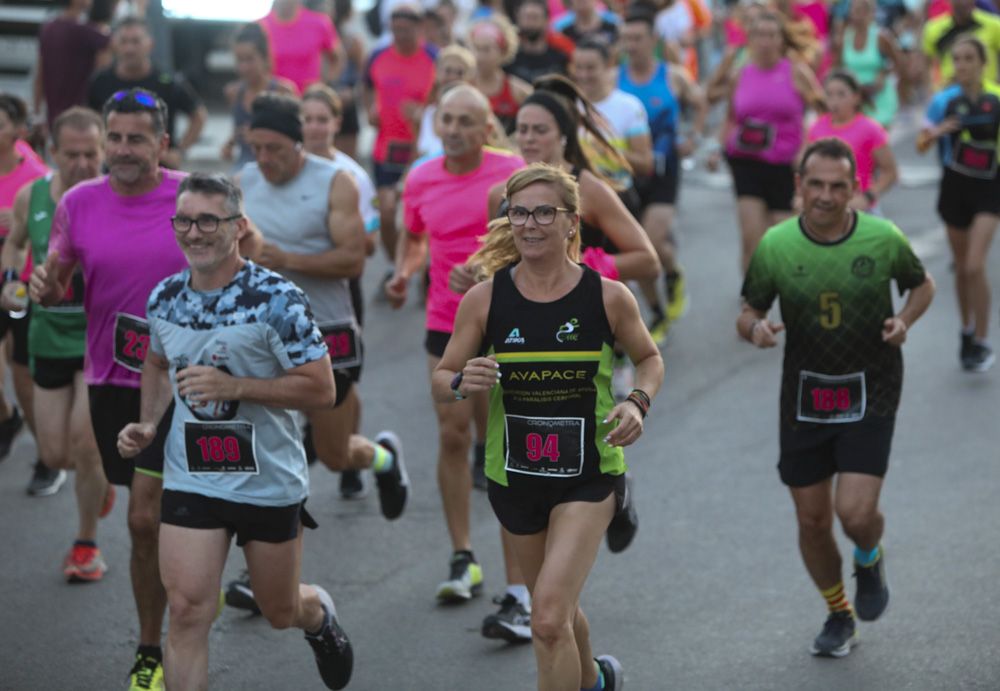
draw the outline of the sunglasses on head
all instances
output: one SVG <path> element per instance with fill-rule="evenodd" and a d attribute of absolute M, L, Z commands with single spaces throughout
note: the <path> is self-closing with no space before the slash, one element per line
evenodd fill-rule
<path fill-rule="evenodd" d="M 145 92 L 133 90 L 120 90 L 112 95 L 112 100 L 116 102 L 121 102 L 127 100 L 133 101 L 146 108 L 154 109 L 158 108 L 157 98 L 151 94 Z"/>

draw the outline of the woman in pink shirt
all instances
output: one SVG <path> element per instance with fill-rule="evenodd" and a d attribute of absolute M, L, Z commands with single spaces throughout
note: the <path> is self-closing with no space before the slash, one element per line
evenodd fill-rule
<path fill-rule="evenodd" d="M 851 72 L 837 70 L 830 74 L 825 83 L 826 103 L 830 111 L 820 116 L 809 129 L 807 138 L 809 142 L 828 137 L 836 137 L 847 143 L 854 152 L 860 189 L 850 204 L 853 209 L 877 213 L 879 199 L 894 185 L 898 178 L 897 165 L 885 131 L 876 121 L 860 112 L 866 98 L 858 81 Z"/>
<path fill-rule="evenodd" d="M 322 80 L 324 76 L 324 57 L 330 64 L 330 72 L 338 60 L 338 37 L 330 16 L 302 7 L 301 0 L 275 0 L 271 12 L 259 21 L 270 39 L 274 75 L 290 80 L 294 83 L 301 94 L 307 86 Z"/>

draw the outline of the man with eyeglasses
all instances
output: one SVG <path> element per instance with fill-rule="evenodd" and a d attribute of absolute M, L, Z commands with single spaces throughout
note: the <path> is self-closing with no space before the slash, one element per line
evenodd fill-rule
<path fill-rule="evenodd" d="M 84 273 L 84 304 L 87 320 L 84 380 L 88 387 L 92 424 L 108 482 L 130 488 L 128 523 L 131 540 L 131 579 L 138 613 L 140 642 L 130 677 L 130 689 L 156 689 L 162 687 L 161 631 L 166 598 L 160 578 L 158 555 L 159 507 L 162 484 L 164 424 L 160 435 L 143 453 L 128 461 L 119 454 L 116 443 L 118 432 L 129 423 L 138 421 L 143 404 L 140 394 L 140 373 L 150 344 L 145 302 L 158 281 L 183 269 L 187 261 L 175 242 L 171 222 L 178 187 L 185 174 L 160 167 L 169 146 L 166 105 L 155 94 L 139 88 L 115 93 L 104 105 L 106 163 L 110 174 L 80 183 L 64 195 L 55 211 L 47 260 L 35 268 L 30 283 L 31 298 L 46 307 L 60 302 L 78 264 Z M 241 244 L 252 255 L 260 234 L 250 233 Z"/>
<path fill-rule="evenodd" d="M 475 276 L 465 263 L 479 247 L 479 238 L 486 232 L 488 191 L 525 164 L 520 157 L 485 147 L 492 128 L 489 101 L 477 90 L 465 84 L 449 90 L 440 102 L 436 116 L 444 153 L 431 158 L 409 171 L 403 193 L 405 231 L 396 261 L 395 275 L 384 286 L 391 304 L 398 308 L 405 304 L 410 277 L 422 267 L 430 247 L 430 284 L 428 292 L 425 348 L 430 372 L 437 366 L 449 341 L 461 296 L 475 283 Z M 453 551 L 449 577 L 437 587 L 436 596 L 441 601 L 464 602 L 482 590 L 482 570 L 472 552 L 470 534 L 470 499 L 472 480 L 468 459 L 471 443 L 471 426 L 475 407 L 478 426 L 485 430 L 487 402 L 483 395 L 450 405 L 435 404 L 439 430 L 438 483 Z"/>
<path fill-rule="evenodd" d="M 245 554 L 261 611 L 273 627 L 304 629 L 326 687 L 341 690 L 349 681 L 353 666 L 353 649 L 338 621 L 332 599 L 322 587 L 299 584 L 304 527 L 317 527 L 304 507 L 309 487 L 308 467 L 293 410 L 330 409 L 337 395 L 326 346 L 302 291 L 287 279 L 240 256 L 239 243 L 250 231 L 241 208 L 241 190 L 223 176 L 194 173 L 180 183 L 172 226 L 189 268 L 162 280 L 149 298 L 150 348 L 142 375 L 142 420 L 125 426 L 118 436 L 118 449 L 124 457 L 135 457 L 154 442 L 161 419 L 169 424 L 165 447 L 160 547 L 163 581 L 170 605 L 165 681 L 171 689 L 202 689 L 208 686 L 208 635 L 216 613 L 220 580 L 233 535 Z M 173 401 L 174 414 L 165 413 Z"/>

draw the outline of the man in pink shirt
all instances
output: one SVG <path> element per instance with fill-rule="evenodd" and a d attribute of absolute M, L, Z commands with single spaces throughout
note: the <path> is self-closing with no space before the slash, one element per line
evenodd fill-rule
<path fill-rule="evenodd" d="M 131 564 L 132 586 L 138 612 L 140 641 L 130 679 L 131 689 L 161 688 L 163 676 L 160 638 L 166 600 L 158 565 L 158 539 L 163 462 L 163 445 L 172 415 L 166 414 L 156 441 L 133 461 L 122 458 L 117 449 L 117 433 L 129 423 L 140 421 L 140 408 L 153 402 L 140 400 L 140 375 L 150 340 L 145 308 L 150 292 L 164 278 L 182 270 L 188 265 L 175 240 L 171 224 L 177 189 L 185 174 L 159 167 L 169 147 L 166 105 L 154 93 L 138 88 L 115 93 L 104 106 L 105 144 L 109 174 L 79 184 L 63 196 L 55 211 L 47 261 L 34 269 L 30 285 L 31 299 L 47 307 L 61 301 L 77 264 L 84 272 L 84 306 L 88 318 L 84 378 L 88 387 L 92 424 L 108 482 L 131 488 L 127 520 L 132 543 Z"/>
<path fill-rule="evenodd" d="M 6 239 L 12 225 L 14 200 L 19 189 L 47 173 L 49 169 L 35 156 L 24 153 L 20 148 L 25 145 L 17 139 L 24 134 L 27 117 L 27 107 L 23 100 L 10 94 L 0 93 L 0 245 Z M 14 438 L 21 429 L 24 421 L 33 429 L 32 406 L 32 386 L 27 345 L 29 316 L 14 320 L 6 310 L 0 310 L 0 340 L 10 331 L 14 344 L 10 365 L 20 410 L 9 405 L 2 393 L 2 380 L 0 380 L 0 461 L 8 455 Z M 28 493 L 36 497 L 54 494 L 65 480 L 65 474 L 51 469 L 39 462 L 35 466 L 34 475 Z M 4 276 L 13 280 L 17 276 Z"/>
<path fill-rule="evenodd" d="M 406 169 L 414 159 L 416 132 L 422 108 L 426 103 L 434 82 L 435 70 L 435 51 L 421 42 L 419 29 L 422 18 L 418 8 L 409 4 L 400 4 L 392 10 L 390 25 L 393 39 L 390 44 L 372 53 L 365 71 L 364 99 L 371 124 L 378 130 L 373 152 L 374 176 L 380 210 L 380 232 L 383 246 L 389 259 L 396 260 L 397 233 L 395 220 L 397 203 L 397 185 Z"/>
<path fill-rule="evenodd" d="M 440 102 L 436 116 L 445 153 L 421 163 L 408 174 L 403 193 L 405 234 L 401 242 L 394 276 L 386 283 L 386 293 L 395 308 L 405 303 L 410 276 L 422 266 L 430 244 L 430 283 L 427 299 L 427 332 L 425 342 L 430 373 L 437 366 L 449 341 L 461 296 L 475 281 L 465 262 L 480 247 L 479 238 L 486 233 L 488 192 L 493 185 L 504 181 L 525 163 L 519 156 L 484 147 L 492 127 L 488 99 L 471 86 L 461 85 L 450 90 Z M 439 427 L 438 483 L 453 548 L 449 578 L 438 586 L 436 597 L 443 601 L 466 601 L 482 590 L 482 571 L 470 548 L 470 499 L 472 480 L 468 461 L 474 404 L 485 422 L 486 398 L 468 400 L 449 405 L 435 404 Z"/>
<path fill-rule="evenodd" d="M 293 81 L 301 94 L 309 86 L 324 79 L 324 59 L 328 62 L 327 71 L 331 72 L 338 61 L 339 42 L 337 33 L 330 17 L 325 14 L 302 7 L 301 0 L 275 0 L 271 12 L 259 21 L 270 41 L 274 75 Z"/>

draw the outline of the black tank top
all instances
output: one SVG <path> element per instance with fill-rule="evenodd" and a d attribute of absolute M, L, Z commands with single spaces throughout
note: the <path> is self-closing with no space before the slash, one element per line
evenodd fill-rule
<path fill-rule="evenodd" d="M 500 484 L 576 479 L 587 480 L 602 473 L 616 475 L 625 472 L 623 452 L 602 442 L 612 426 L 602 422 L 614 405 L 611 382 L 614 337 L 604 308 L 602 280 L 599 274 L 584 266 L 581 280 L 568 294 L 552 302 L 542 303 L 528 300 L 516 289 L 509 266 L 494 275 L 483 351 L 496 355 L 502 377 L 490 393 L 486 474 Z"/>

